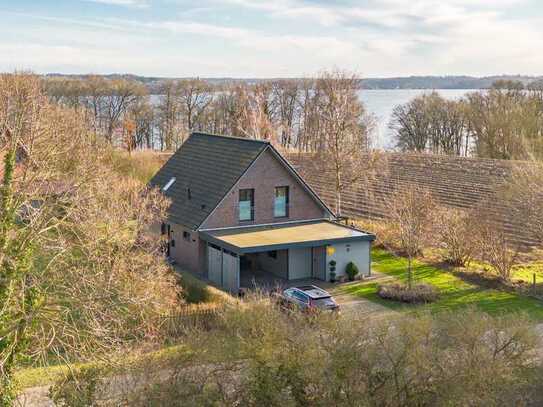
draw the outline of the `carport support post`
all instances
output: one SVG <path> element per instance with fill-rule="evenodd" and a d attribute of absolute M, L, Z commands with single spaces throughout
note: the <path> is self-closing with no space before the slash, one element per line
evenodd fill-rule
<path fill-rule="evenodd" d="M 225 248 L 221 247 L 221 286 L 224 290 L 224 249 Z"/>

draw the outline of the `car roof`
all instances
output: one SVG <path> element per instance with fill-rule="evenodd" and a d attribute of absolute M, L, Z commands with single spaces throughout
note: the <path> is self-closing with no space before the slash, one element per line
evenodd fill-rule
<path fill-rule="evenodd" d="M 316 286 L 312 285 L 308 285 L 304 286 L 292 287 L 296 290 L 301 291 L 313 299 L 326 298 L 331 297 L 331 295 L 326 291 Z"/>

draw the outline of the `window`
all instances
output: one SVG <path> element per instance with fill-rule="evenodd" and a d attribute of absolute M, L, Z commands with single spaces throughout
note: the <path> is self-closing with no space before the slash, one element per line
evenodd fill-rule
<path fill-rule="evenodd" d="M 176 180 L 175 176 L 174 178 L 173 176 L 162 189 L 163 192 L 166 192 L 173 184 Z"/>
<path fill-rule="evenodd" d="M 184 240 L 189 241 L 191 240 L 191 234 L 188 232 L 187 231 L 183 231 L 183 236 Z"/>
<path fill-rule="evenodd" d="M 239 191 L 239 221 L 250 221 L 254 220 L 254 189 L 243 189 Z"/>
<path fill-rule="evenodd" d="M 161 223 L 161 235 L 165 235 L 166 233 L 166 225 L 165 223 Z"/>
<path fill-rule="evenodd" d="M 288 217 L 289 195 L 289 186 L 282 186 L 280 187 L 276 187 L 275 190 L 274 213 L 274 217 Z"/>

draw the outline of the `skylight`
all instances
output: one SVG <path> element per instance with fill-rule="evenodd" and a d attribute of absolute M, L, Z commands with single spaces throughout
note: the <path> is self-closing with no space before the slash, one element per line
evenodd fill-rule
<path fill-rule="evenodd" d="M 176 180 L 175 176 L 174 178 L 173 176 L 162 189 L 163 192 L 166 192 Z"/>

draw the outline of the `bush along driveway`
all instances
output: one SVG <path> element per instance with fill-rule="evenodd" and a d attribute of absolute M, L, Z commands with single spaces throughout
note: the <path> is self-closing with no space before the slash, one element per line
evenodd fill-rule
<path fill-rule="evenodd" d="M 439 290 L 440 296 L 436 302 L 430 304 L 414 305 L 381 299 L 377 294 L 377 287 L 380 280 L 374 281 L 365 281 L 338 287 L 333 291 L 336 296 L 348 295 L 365 299 L 392 310 L 403 311 L 411 311 L 428 310 L 435 312 L 444 310 L 455 311 L 469 306 L 473 306 L 490 314 L 496 315 L 514 312 L 524 312 L 534 321 L 543 322 L 543 302 L 536 299 L 511 292 L 481 287 L 464 281 L 451 273 L 437 267 L 415 260 L 413 264 L 414 279 L 415 283 L 424 283 L 433 285 Z M 390 277 L 389 281 L 407 282 L 407 259 L 396 256 L 382 249 L 373 249 L 372 254 L 373 262 L 372 267 L 374 271 Z"/>

